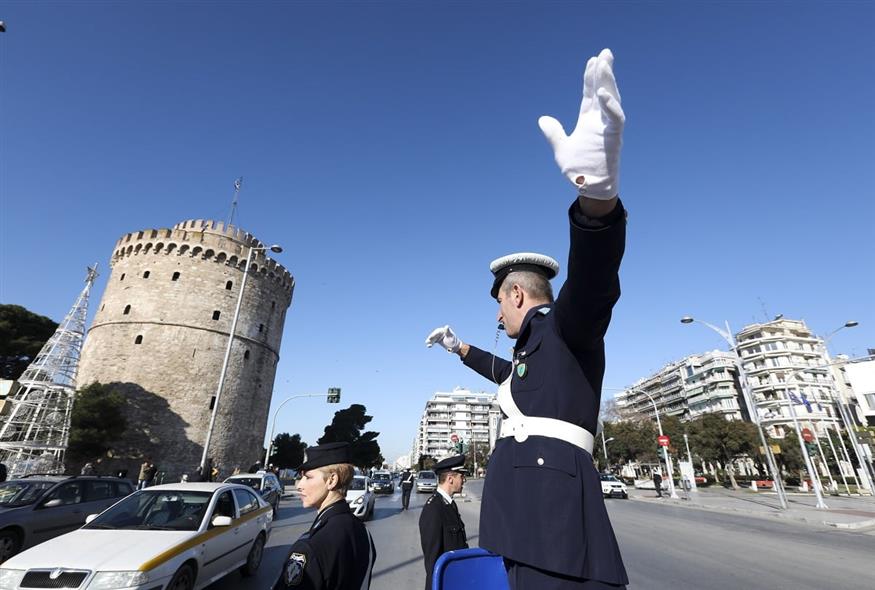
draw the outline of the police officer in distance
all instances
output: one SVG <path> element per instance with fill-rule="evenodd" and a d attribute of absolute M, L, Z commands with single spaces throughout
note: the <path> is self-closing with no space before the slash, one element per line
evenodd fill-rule
<path fill-rule="evenodd" d="M 402 473 L 400 482 L 402 493 L 402 510 L 408 510 L 411 492 L 414 484 L 414 476 L 410 469 L 407 469 Z"/>
<path fill-rule="evenodd" d="M 425 341 L 428 346 L 436 343 L 461 357 L 465 365 L 498 384 L 498 399 L 503 415 L 500 434 L 490 460 L 481 503 L 479 546 L 504 557 L 512 590 L 595 590 L 624 588 L 628 579 L 604 503 L 599 478 L 591 459 L 605 368 L 604 337 L 620 292 L 618 272 L 625 245 L 626 214 L 618 198 L 619 160 L 625 118 L 613 72 L 613 56 L 607 48 L 587 62 L 578 121 L 574 131 L 567 137 L 560 123 L 549 116 L 538 120 L 563 174 L 575 185 L 578 193 L 568 212 L 570 237 L 567 278 L 555 301 L 550 281 L 559 272 L 558 262 L 546 256 L 522 252 L 497 259 L 489 266 L 494 278 L 491 293 L 499 305 L 498 320 L 515 343 L 510 362 L 459 340 L 448 325 L 434 330 Z"/>
<path fill-rule="evenodd" d="M 437 491 L 428 499 L 422 509 L 419 524 L 426 576 L 425 590 L 430 590 L 432 586 L 432 578 L 435 564 L 442 553 L 449 551 L 468 548 L 464 524 L 461 519 L 453 494 L 461 492 L 464 484 L 464 454 L 443 459 L 435 465 L 434 470 L 438 477 Z"/>
<path fill-rule="evenodd" d="M 363 524 L 352 513 L 345 499 L 347 489 L 354 476 L 354 469 L 350 462 L 349 443 L 327 443 L 306 449 L 305 463 L 300 467 L 301 479 L 297 486 L 304 508 L 318 507 L 318 514 L 310 529 L 293 544 L 273 590 L 299 589 L 304 590 L 363 590 L 369 588 L 376 551 L 369 533 Z"/>

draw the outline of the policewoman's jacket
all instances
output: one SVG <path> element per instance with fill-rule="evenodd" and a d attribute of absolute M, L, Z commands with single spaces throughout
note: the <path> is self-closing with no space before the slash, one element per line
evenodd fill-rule
<path fill-rule="evenodd" d="M 620 292 L 618 272 L 625 245 L 625 210 L 620 202 L 612 213 L 599 221 L 584 217 L 576 201 L 569 211 L 571 234 L 567 278 L 554 303 L 533 308 L 525 316 L 510 362 L 471 346 L 463 362 L 486 378 L 501 384 L 510 376 L 510 392 L 515 403 L 525 416 L 553 418 L 596 432 L 602 382 L 605 368 L 604 337 Z M 490 460 L 482 498 L 479 545 L 506 558 L 555 573 L 617 584 L 629 583 L 603 499 L 599 477 L 588 451 L 556 437 L 530 436 L 519 442 L 513 437 L 499 438 Z"/>
<path fill-rule="evenodd" d="M 346 501 L 340 500 L 320 511 L 309 531 L 293 544 L 282 570 L 273 590 L 299 589 L 304 590 L 363 590 L 369 588 L 373 565 L 376 558 L 376 550 L 364 525 L 352 513 Z"/>

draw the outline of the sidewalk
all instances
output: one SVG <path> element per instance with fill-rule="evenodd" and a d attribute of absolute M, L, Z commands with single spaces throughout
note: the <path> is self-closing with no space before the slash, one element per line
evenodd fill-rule
<path fill-rule="evenodd" d="M 662 498 L 658 498 L 653 490 L 629 489 L 630 499 L 638 501 L 668 504 L 697 509 L 721 512 L 734 512 L 762 518 L 777 518 L 817 525 L 824 525 L 845 530 L 875 530 L 875 499 L 867 496 L 855 497 L 828 496 L 824 499 L 828 509 L 817 509 L 814 494 L 788 492 L 789 509 L 781 510 L 777 495 L 770 491 L 755 492 L 745 489 L 734 491 L 730 489 L 709 487 L 688 494 L 690 499 L 686 499 L 683 490 L 678 491 L 679 499 L 670 499 L 665 491 Z"/>

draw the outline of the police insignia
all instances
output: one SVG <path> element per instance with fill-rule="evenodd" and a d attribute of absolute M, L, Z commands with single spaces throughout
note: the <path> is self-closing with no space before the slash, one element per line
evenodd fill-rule
<path fill-rule="evenodd" d="M 286 586 L 297 586 L 303 581 L 304 571 L 306 566 L 307 558 L 305 554 L 299 553 L 292 553 L 287 562 L 285 568 L 285 582 Z"/>
<path fill-rule="evenodd" d="M 524 363 L 519 363 L 516 368 L 517 373 L 520 378 L 524 378 L 527 373 L 527 365 Z"/>

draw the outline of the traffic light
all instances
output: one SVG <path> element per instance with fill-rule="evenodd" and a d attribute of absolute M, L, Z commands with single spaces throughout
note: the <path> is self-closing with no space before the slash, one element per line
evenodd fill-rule
<path fill-rule="evenodd" d="M 339 403 L 341 395 L 341 388 L 329 388 L 327 396 L 327 403 Z"/>

